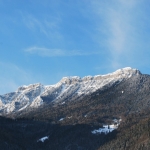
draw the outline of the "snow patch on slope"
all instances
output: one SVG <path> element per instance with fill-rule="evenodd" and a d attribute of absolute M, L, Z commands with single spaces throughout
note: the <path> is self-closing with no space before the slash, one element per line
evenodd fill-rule
<path fill-rule="evenodd" d="M 113 120 L 114 123 L 110 125 L 103 125 L 103 128 L 98 128 L 100 129 L 91 131 L 92 134 L 101 134 L 102 133 L 107 134 L 118 128 L 119 124 L 120 126 L 121 119 L 118 120 L 116 119 Z"/>
<path fill-rule="evenodd" d="M 49 136 L 44 136 L 46 137 L 43 137 L 36 141 L 38 142 L 42 141 L 40 142 L 46 142 L 44 141 L 49 139 Z"/>
<path fill-rule="evenodd" d="M 116 129 L 117 129 L 117 127 L 113 125 L 103 125 L 103 128 L 99 128 L 98 130 L 93 130 L 92 133 L 95 134 L 101 134 L 102 133 L 107 134 L 111 132 Z"/>

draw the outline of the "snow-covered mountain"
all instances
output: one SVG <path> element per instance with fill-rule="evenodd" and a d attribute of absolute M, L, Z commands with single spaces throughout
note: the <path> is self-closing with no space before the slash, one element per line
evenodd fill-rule
<path fill-rule="evenodd" d="M 131 77 L 139 75 L 141 73 L 137 69 L 133 69 L 129 67 L 121 69 L 120 69 L 112 73 L 104 75 L 99 75 L 92 77 L 93 76 L 88 76 L 81 78 L 77 76 L 69 77 L 65 77 L 61 79 L 61 81 L 54 85 L 46 85 L 46 86 L 39 83 L 26 86 L 23 86 L 19 87 L 17 91 L 3 95 L 0 95 L 0 112 L 3 113 L 9 113 L 23 110 L 26 108 L 36 108 L 40 106 L 44 103 L 51 103 L 49 102 L 64 104 L 68 100 L 79 100 L 83 98 L 85 96 L 95 92 L 100 89 L 105 89 L 110 87 L 113 85 L 118 84 L 124 80 L 126 80 Z"/>

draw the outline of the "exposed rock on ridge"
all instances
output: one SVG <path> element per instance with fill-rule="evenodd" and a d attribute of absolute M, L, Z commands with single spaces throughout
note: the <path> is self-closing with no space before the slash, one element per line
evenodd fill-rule
<path fill-rule="evenodd" d="M 81 78 L 77 76 L 69 77 L 65 77 L 61 79 L 61 81 L 54 85 L 49 85 L 45 86 L 40 84 L 41 83 L 33 84 L 32 84 L 28 86 L 23 86 L 19 87 L 17 91 L 3 95 L 0 96 L 0 109 L 2 113 L 7 113 L 19 111 L 24 109 L 28 107 L 38 107 L 44 103 L 42 102 L 48 103 L 52 102 L 57 103 L 62 102 L 68 100 L 79 100 L 83 98 L 85 96 L 95 92 L 96 91 L 100 89 L 108 88 L 115 84 L 119 84 L 120 82 L 129 78 L 133 76 L 136 76 L 141 74 L 139 70 L 130 68 L 131 67 L 127 67 L 127 68 L 120 69 L 112 73 L 104 75 L 99 75 L 92 77 L 93 76 L 88 76 Z"/>

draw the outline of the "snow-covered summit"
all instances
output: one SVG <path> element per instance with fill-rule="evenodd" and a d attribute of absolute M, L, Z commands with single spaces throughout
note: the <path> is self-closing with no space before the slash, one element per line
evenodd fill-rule
<path fill-rule="evenodd" d="M 70 83 L 80 82 L 81 78 L 78 76 L 71 76 L 69 77 L 63 77 L 60 82 L 63 83 L 72 84 Z"/>
<path fill-rule="evenodd" d="M 27 90 L 34 89 L 42 87 L 42 84 L 40 83 L 34 83 L 36 84 L 31 84 L 27 86 L 27 85 L 20 86 L 17 90 L 16 92 L 19 92 Z"/>
<path fill-rule="evenodd" d="M 113 73 L 109 74 L 112 75 L 119 75 L 123 77 L 131 77 L 133 75 L 140 74 L 140 71 L 136 69 L 134 69 L 130 67 L 126 67 L 126 68 L 119 69 Z"/>
<path fill-rule="evenodd" d="M 120 69 L 112 73 L 111 73 L 104 75 L 88 76 L 81 78 L 77 76 L 69 77 L 65 77 L 60 80 L 57 84 L 51 85 L 47 85 L 45 86 L 39 83 L 33 84 L 31 84 L 27 86 L 26 85 L 19 87 L 17 91 L 3 95 L 0 95 L 0 108 L 1 112 L 8 113 L 13 112 L 20 111 L 28 107 L 28 108 L 33 107 L 38 107 L 44 103 L 44 102 L 48 103 L 53 102 L 57 103 L 61 102 L 61 103 L 66 101 L 67 100 L 74 100 L 81 99 L 85 96 L 105 87 L 106 88 L 108 88 L 117 83 L 117 84 L 124 80 L 125 80 L 135 75 L 139 75 L 140 71 L 136 69 L 133 69 L 129 67 L 121 69 Z"/>
<path fill-rule="evenodd" d="M 60 82 L 69 84 L 73 83 L 86 81 L 93 80 L 99 80 L 103 78 L 111 78 L 109 77 L 114 78 L 112 77 L 117 78 L 115 77 L 119 78 L 117 77 L 122 78 L 129 78 L 134 75 L 139 74 L 140 74 L 140 71 L 136 69 L 132 69 L 131 67 L 127 67 L 125 68 L 119 69 L 112 73 L 110 73 L 105 75 L 101 75 L 89 76 L 91 75 L 87 76 L 86 76 L 82 78 L 78 76 L 75 76 L 63 77 Z"/>

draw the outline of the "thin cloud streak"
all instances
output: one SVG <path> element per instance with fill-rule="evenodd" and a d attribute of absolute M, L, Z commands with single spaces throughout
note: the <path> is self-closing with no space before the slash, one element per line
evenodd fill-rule
<path fill-rule="evenodd" d="M 41 19 L 37 18 L 30 14 L 23 14 L 21 11 L 23 22 L 27 28 L 31 30 L 32 32 L 36 32 L 38 31 L 42 34 L 46 36 L 47 38 L 52 39 L 62 39 L 63 37 L 61 33 L 60 32 L 60 27 L 61 19 L 58 17 L 50 17 L 52 16 L 47 17 L 43 16 L 45 17 Z"/>
<path fill-rule="evenodd" d="M 55 49 L 51 49 L 39 47 L 33 46 L 35 47 L 32 47 L 25 49 L 25 52 L 32 54 L 36 54 L 43 57 L 55 57 L 62 56 L 60 57 L 69 56 L 79 56 L 90 55 L 99 54 L 99 52 L 84 52 L 77 50 L 72 50 L 68 51 L 70 50 Z"/>
<path fill-rule="evenodd" d="M 121 67 L 128 62 L 129 62 L 129 55 L 131 58 L 132 53 L 134 50 L 136 38 L 136 31 L 135 22 L 134 24 L 136 14 L 137 6 L 139 5 L 139 1 L 137 0 L 125 1 L 127 0 L 121 0 L 105 2 L 106 3 L 102 2 L 96 0 L 92 3 L 93 9 L 100 21 L 98 30 L 101 37 L 101 34 L 104 34 L 106 38 L 104 40 L 104 45 L 108 50 L 110 54 L 111 58 L 110 62 L 113 69 L 116 69 Z M 124 61 L 123 63 L 122 59 L 123 57 Z"/>

